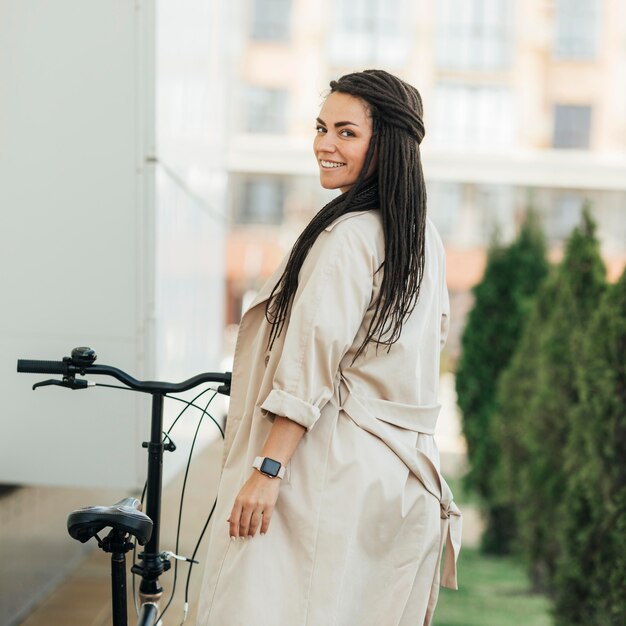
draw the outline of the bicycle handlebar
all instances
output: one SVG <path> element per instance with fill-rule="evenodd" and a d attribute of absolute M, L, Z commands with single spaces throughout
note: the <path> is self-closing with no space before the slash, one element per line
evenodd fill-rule
<path fill-rule="evenodd" d="M 216 373 L 210 372 L 200 374 L 179 383 L 174 383 L 155 381 L 139 381 L 125 372 L 115 367 L 104 365 L 98 365 L 82 363 L 75 363 L 71 357 L 66 357 L 61 361 L 52 361 L 19 359 L 17 363 L 17 373 L 61 374 L 65 377 L 73 377 L 78 374 L 84 376 L 88 374 L 111 376 L 134 390 L 152 393 L 178 393 L 186 391 L 206 382 L 218 382 L 225 386 L 220 392 L 228 393 L 230 386 L 231 372 Z"/>
<path fill-rule="evenodd" d="M 17 372 L 22 373 L 58 374 L 67 374 L 67 366 L 65 362 L 36 360 L 29 360 L 19 359 L 17 363 Z"/>

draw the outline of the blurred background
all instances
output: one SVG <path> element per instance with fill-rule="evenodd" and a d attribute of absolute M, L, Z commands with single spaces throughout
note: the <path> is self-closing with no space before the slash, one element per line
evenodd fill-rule
<path fill-rule="evenodd" d="M 179 380 L 201 371 L 229 369 L 240 314 L 309 220 L 335 193 L 321 189 L 311 148 L 316 117 L 331 80 L 348 72 L 375 67 L 391 71 L 417 87 L 424 100 L 426 135 L 422 148 L 430 215 L 445 242 L 453 321 L 442 374 L 444 415 L 439 441 L 452 478 L 460 480 L 468 465 L 463 427 L 455 402 L 455 372 L 462 355 L 463 333 L 492 249 L 512 246 L 530 209 L 536 217 L 550 263 L 558 265 L 567 253 L 566 241 L 588 210 L 609 284 L 616 282 L 626 264 L 626 2 L 619 0 L 207 0 L 0 0 L 0 288 L 4 302 L 0 309 L 2 422 L 4 434 L 0 443 L 0 624 L 21 624 L 79 568 L 89 550 L 67 539 L 63 527 L 67 511 L 87 504 L 111 502 L 143 485 L 145 454 L 138 444 L 148 434 L 148 403 L 142 398 L 96 390 L 84 395 L 53 389 L 30 393 L 33 377 L 15 375 L 16 358 L 60 359 L 78 344 L 95 348 L 101 362 L 124 368 L 138 378 Z M 174 484 L 183 468 L 195 425 L 182 425 L 175 438 L 181 452 L 166 459 L 165 480 Z M 476 547 L 487 518 L 467 493 L 468 521 Z M 542 599 L 536 618 L 475 623 L 549 624 L 549 609 Z M 515 585 L 526 586 L 524 568 L 507 560 L 503 572 L 515 571 Z M 217 433 L 204 429 L 198 449 L 214 450 Z M 491 560 L 485 565 L 490 585 L 506 577 Z M 460 608 L 460 617 L 447 617 L 438 624 L 475 624 Z M 46 623 L 71 624 L 68 617 L 47 618 Z"/>

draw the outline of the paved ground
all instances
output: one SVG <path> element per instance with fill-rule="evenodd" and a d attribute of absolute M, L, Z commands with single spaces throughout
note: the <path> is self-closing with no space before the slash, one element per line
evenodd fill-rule
<path fill-rule="evenodd" d="M 106 555 L 95 550 L 65 583 L 46 599 L 22 622 L 20 626 L 105 626 L 111 623 L 109 587 L 109 562 Z M 183 521 L 183 539 L 179 550 L 180 554 L 190 554 L 212 504 L 216 490 L 221 456 L 221 439 L 208 447 L 194 460 L 186 495 L 186 516 Z M 441 383 L 441 394 L 442 409 L 436 436 L 441 453 L 443 474 L 452 478 L 461 475 L 465 467 L 465 444 L 461 434 L 459 418 L 455 403 L 454 380 L 451 375 L 443 375 Z M 182 476 L 167 487 L 164 494 L 162 544 L 163 548 L 174 550 L 176 521 Z M 464 517 L 464 545 L 476 545 L 479 539 L 482 526 L 476 510 L 460 501 Z M 183 598 L 178 594 L 169 611 L 168 624 L 181 624 Z M 193 600 L 198 596 L 203 567 L 199 566 L 192 577 L 190 596 Z M 188 566 L 183 565 L 179 570 L 178 584 L 180 592 L 184 587 Z M 195 624 L 195 602 L 192 602 L 186 624 Z M 162 578 L 165 587 L 171 589 L 173 577 L 171 571 Z M 200 547 L 199 558 L 204 559 L 204 548 Z M 129 578 L 128 584 L 130 593 L 131 582 Z"/>

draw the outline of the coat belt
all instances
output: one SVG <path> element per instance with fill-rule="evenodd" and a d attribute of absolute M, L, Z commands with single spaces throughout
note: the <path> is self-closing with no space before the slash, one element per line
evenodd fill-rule
<path fill-rule="evenodd" d="M 359 405 L 370 414 L 383 421 L 407 430 L 430 435 L 434 435 L 441 404 L 419 406 L 402 404 L 375 398 L 368 398 L 349 392 L 345 398 L 344 406 L 352 405 L 355 410 L 360 409 L 354 405 Z"/>
<path fill-rule="evenodd" d="M 444 478 L 428 456 L 418 449 L 393 439 L 381 421 L 407 428 L 420 433 L 433 434 L 440 405 L 424 407 L 392 404 L 395 410 L 398 406 L 407 408 L 391 417 L 378 413 L 374 414 L 372 408 L 384 409 L 384 401 L 369 398 L 365 399 L 352 393 L 346 379 L 341 376 L 341 393 L 335 394 L 335 399 L 341 398 L 341 404 L 337 406 L 342 410 L 360 427 L 383 440 L 404 463 L 423 485 L 440 503 L 442 540 L 445 538 L 445 547 L 440 585 L 457 590 L 457 560 L 461 545 L 462 525 L 462 514 L 454 502 L 452 493 Z"/>

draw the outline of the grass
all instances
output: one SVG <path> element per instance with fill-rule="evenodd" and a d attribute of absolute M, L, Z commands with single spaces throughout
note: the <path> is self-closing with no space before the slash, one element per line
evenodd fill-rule
<path fill-rule="evenodd" d="M 433 626 L 552 626 L 549 601 L 545 597 L 531 593 L 528 580 L 522 567 L 512 559 L 486 556 L 474 549 L 462 549 L 458 563 L 459 590 L 455 591 L 442 588 L 434 620 Z"/>

